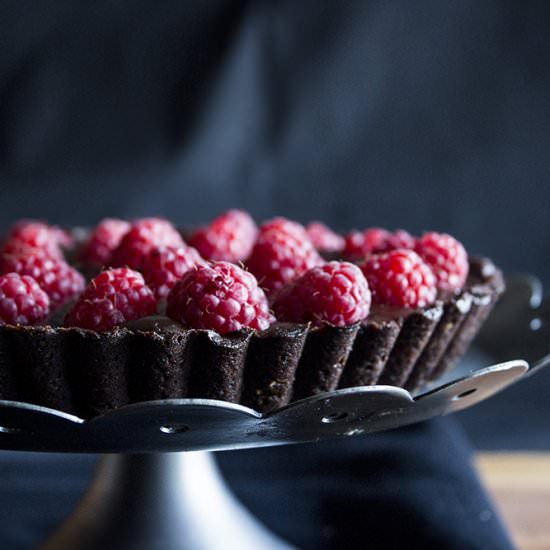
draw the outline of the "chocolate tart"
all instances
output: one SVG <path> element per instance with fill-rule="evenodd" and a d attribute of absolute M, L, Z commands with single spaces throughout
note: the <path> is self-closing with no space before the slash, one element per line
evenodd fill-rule
<path fill-rule="evenodd" d="M 145 318 L 104 333 L 56 326 L 54 320 L 47 326 L 0 326 L 0 399 L 30 402 L 89 418 L 133 402 L 182 397 L 217 399 L 243 404 L 262 412 L 272 411 L 292 401 L 339 388 L 376 384 L 390 384 L 416 392 L 453 367 L 469 345 L 504 288 L 502 275 L 489 260 L 482 258 L 470 259 L 470 275 L 464 289 L 458 294 L 441 298 L 432 306 L 418 310 L 399 310 L 377 307 L 363 324 L 340 328 L 328 326 L 314 328 L 303 325 L 277 323 L 264 332 L 245 330 L 223 336 L 211 331 L 189 329 L 163 316 Z"/>

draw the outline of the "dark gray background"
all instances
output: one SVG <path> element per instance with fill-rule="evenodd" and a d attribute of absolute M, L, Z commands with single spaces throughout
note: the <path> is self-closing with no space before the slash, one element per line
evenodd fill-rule
<path fill-rule="evenodd" d="M 91 224 L 102 216 L 166 215 L 182 225 L 193 225 L 233 206 L 249 209 L 258 219 L 280 214 L 305 221 L 318 217 L 341 229 L 377 225 L 419 232 L 428 228 L 452 232 L 472 252 L 488 254 L 507 271 L 536 273 L 550 285 L 548 213 L 550 198 L 550 2 L 540 1 L 467 0 L 453 1 L 210 1 L 194 2 L 3 2 L 0 12 L 0 219 L 3 226 L 19 217 L 42 217 L 61 224 Z M 550 440 L 537 437 L 548 413 L 546 394 L 549 382 L 542 377 L 523 386 L 540 394 L 508 393 L 531 407 L 504 443 L 474 431 L 477 445 L 513 445 L 514 430 L 520 446 L 550 446 Z M 498 418 L 508 405 L 501 400 L 498 409 L 489 409 L 485 418 Z M 536 417 L 538 424 L 526 437 L 521 422 L 530 426 Z"/>
<path fill-rule="evenodd" d="M 122 2 L 4 2 L 0 19 L 0 218 L 4 225 L 19 216 L 40 216 L 61 223 L 92 223 L 102 215 L 164 214 L 184 224 L 195 224 L 233 205 L 249 209 L 259 218 L 281 213 L 304 221 L 318 217 L 342 228 L 382 225 L 420 231 L 428 227 L 453 232 L 471 251 L 488 253 L 507 270 L 536 272 L 550 283 L 548 215 L 550 167 L 548 148 L 550 144 L 550 3 L 491 0 L 430 1 L 286 1 Z"/>

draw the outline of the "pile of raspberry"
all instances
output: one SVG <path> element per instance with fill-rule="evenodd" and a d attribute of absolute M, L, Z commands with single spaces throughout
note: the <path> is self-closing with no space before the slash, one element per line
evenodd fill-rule
<path fill-rule="evenodd" d="M 0 246 L 0 324 L 36 324 L 44 322 L 50 315 L 78 296 L 84 290 L 85 280 L 82 274 L 66 262 L 64 258 L 63 248 L 69 247 L 73 245 L 71 236 L 58 228 L 36 220 L 22 220 L 13 225 Z"/>
<path fill-rule="evenodd" d="M 184 238 L 172 223 L 163 218 L 142 218 L 130 222 L 111 218 L 102 220 L 89 234 L 84 242 L 76 243 L 67 232 L 38 220 L 22 220 L 12 227 L 0 247 L 0 324 L 34 325 L 46 322 L 55 311 L 66 310 L 64 325 L 103 332 L 144 317 L 161 314 L 192 328 L 213 330 L 225 334 L 242 329 L 264 330 L 277 321 L 342 327 L 363 321 L 368 317 L 372 304 L 400 308 L 420 308 L 430 306 L 439 296 L 459 291 L 464 285 L 468 274 L 468 259 L 464 246 L 447 234 L 428 232 L 417 238 L 402 230 L 391 232 L 377 227 L 340 235 L 319 221 L 312 222 L 305 227 L 297 222 L 280 217 L 266 221 L 258 227 L 250 215 L 242 210 L 229 210 Z M 84 276 L 74 266 L 96 273 L 86 286 Z M 75 258 L 70 266 L 64 258 Z"/>

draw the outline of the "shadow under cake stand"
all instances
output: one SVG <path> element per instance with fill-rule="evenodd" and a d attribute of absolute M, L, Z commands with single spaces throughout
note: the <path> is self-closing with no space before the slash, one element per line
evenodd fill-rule
<path fill-rule="evenodd" d="M 474 405 L 549 364 L 550 355 L 530 363 L 523 360 L 508 361 L 481 369 L 414 396 L 404 389 L 388 386 L 370 386 L 344 389 L 304 399 L 265 416 L 244 406 L 219 401 L 196 399 L 174 399 L 129 405 L 91 420 L 83 420 L 73 415 L 26 403 L 0 401 L 0 448 L 10 450 L 87 453 L 103 453 L 96 476 L 76 510 L 41 548 L 49 550 L 135 549 L 144 550 L 191 549 L 195 550 L 230 549 L 248 550 L 293 548 L 260 524 L 230 492 L 217 469 L 211 452 L 306 442 L 312 442 L 384 431 L 464 409 Z M 529 341 L 531 353 L 549 352 L 549 303 L 543 301 L 540 286 L 534 278 L 524 277 L 509 281 L 509 288 L 482 341 L 496 345 L 498 335 L 491 332 L 495 327 L 507 334 L 506 343 Z"/>

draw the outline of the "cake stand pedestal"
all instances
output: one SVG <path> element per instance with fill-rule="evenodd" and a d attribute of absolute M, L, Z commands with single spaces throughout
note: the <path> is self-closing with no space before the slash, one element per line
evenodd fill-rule
<path fill-rule="evenodd" d="M 148 454 L 108 454 L 101 460 L 95 480 L 77 509 L 68 521 L 42 548 L 51 550 L 71 549 L 88 550 L 117 548 L 127 548 L 143 550 L 162 549 L 195 549 L 200 550 L 237 547 L 246 550 L 270 549 L 281 550 L 292 548 L 262 527 L 227 489 L 210 452 Z"/>
<path fill-rule="evenodd" d="M 0 448 L 15 450 L 90 453 L 104 453 L 95 479 L 75 511 L 41 548 L 48 550 L 137 549 L 141 550 L 204 549 L 287 549 L 292 547 L 268 531 L 232 495 L 218 472 L 211 452 L 324 440 L 384 431 L 467 408 L 486 399 L 524 377 L 550 364 L 550 355 L 539 355 L 542 359 L 530 358 L 532 367 L 524 360 L 509 361 L 484 368 L 415 396 L 403 389 L 387 386 L 372 386 L 344 389 L 304 399 L 265 416 L 243 406 L 219 401 L 195 399 L 178 399 L 141 403 L 124 407 L 88 421 L 65 413 L 26 403 L 0 401 Z M 550 342 L 550 306 L 536 295 L 537 287 L 530 279 L 523 279 L 506 295 L 496 318 L 507 335 L 506 342 L 510 349 L 527 340 L 536 351 L 547 353 Z M 502 353 L 505 345 L 494 336 L 489 339 Z"/>

